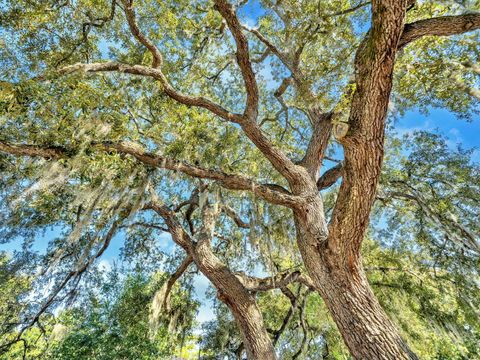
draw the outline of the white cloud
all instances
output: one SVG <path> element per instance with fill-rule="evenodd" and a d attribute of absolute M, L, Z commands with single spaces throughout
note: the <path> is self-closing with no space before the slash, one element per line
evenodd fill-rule
<path fill-rule="evenodd" d="M 112 265 L 110 261 L 106 259 L 101 259 L 98 264 L 98 268 L 103 272 L 107 272 L 111 271 L 112 267 Z"/>
<path fill-rule="evenodd" d="M 410 135 L 417 131 L 433 131 L 435 128 L 432 123 L 430 119 L 426 119 L 423 123 L 413 126 L 409 127 L 399 126 L 395 128 L 396 131 L 399 136 Z"/>

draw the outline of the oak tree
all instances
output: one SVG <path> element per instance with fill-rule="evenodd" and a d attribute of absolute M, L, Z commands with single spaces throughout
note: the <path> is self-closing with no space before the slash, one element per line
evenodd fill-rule
<path fill-rule="evenodd" d="M 156 248 L 155 235 L 165 231 L 185 253 L 155 299 L 158 312 L 168 310 L 171 288 L 192 265 L 208 278 L 235 321 L 240 335 L 239 358 L 245 352 L 248 359 L 276 359 L 277 334 L 268 331 L 259 303 L 263 292 L 278 288 L 291 303 L 291 317 L 297 316 L 307 340 L 308 324 L 298 311 L 311 293 L 321 298 L 354 359 L 414 359 L 418 358 L 380 304 L 368 280 L 361 252 L 373 211 L 382 203 L 387 216 L 415 211 L 422 233 L 414 237 L 420 247 L 444 248 L 464 261 L 471 276 L 480 249 L 474 217 L 478 209 L 478 169 L 470 164 L 468 154 L 451 154 L 428 133 L 406 160 L 382 171 L 385 149 L 395 149 L 395 140 L 385 142 L 388 119 L 412 108 L 444 107 L 466 118 L 478 109 L 479 41 L 480 16 L 477 1 L 375 0 L 371 2 L 265 0 L 251 5 L 248 1 L 118 0 L 43 1 L 6 1 L 1 10 L 2 53 L 1 134 L 3 201 L 2 236 L 32 239 L 53 225 L 63 231 L 49 246 L 41 271 L 36 273 L 37 287 L 48 283 L 51 291 L 18 323 L 18 334 L 0 346 L 4 349 L 20 340 L 27 329 L 38 324 L 43 313 L 73 291 L 117 235 L 136 228 L 127 236 L 127 249 L 133 253 Z M 374 272 L 407 272 L 404 266 L 370 265 Z M 456 272 L 443 259 L 428 259 L 432 272 L 442 263 L 448 274 Z M 255 270 L 256 260 L 272 272 L 263 278 Z M 471 188 L 458 188 L 461 181 L 472 181 Z M 294 271 L 285 265 L 296 262 Z"/>

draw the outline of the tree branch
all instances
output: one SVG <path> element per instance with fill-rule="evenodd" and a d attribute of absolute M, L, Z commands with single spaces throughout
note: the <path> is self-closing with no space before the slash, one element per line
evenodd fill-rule
<path fill-rule="evenodd" d="M 247 229 L 250 228 L 250 224 L 242 220 L 239 215 L 235 212 L 235 210 L 230 207 L 226 205 L 222 205 L 221 209 L 225 214 L 233 220 L 238 227 Z"/>
<path fill-rule="evenodd" d="M 79 63 L 65 67 L 59 70 L 59 74 L 68 74 L 76 71 L 93 72 L 117 72 L 154 78 L 160 82 L 166 94 L 173 99 L 182 104 L 189 106 L 193 106 L 203 108 L 208 110 L 214 114 L 230 122 L 239 123 L 241 119 L 241 115 L 232 113 L 221 106 L 202 96 L 190 96 L 177 91 L 169 82 L 163 72 L 159 69 L 157 69 L 140 65 L 131 65 L 113 62 L 106 62 L 104 63 Z"/>
<path fill-rule="evenodd" d="M 332 119 L 336 115 L 332 112 L 321 114 L 320 115 L 316 109 L 311 109 L 312 117 L 315 121 L 312 135 L 310 140 L 304 157 L 301 162 L 302 165 L 306 167 L 310 174 L 315 178 L 317 177 L 326 150 L 330 139 L 332 128 Z"/>
<path fill-rule="evenodd" d="M 4 141 L 0 141 L 0 152 L 8 153 L 12 155 L 18 156 L 41 157 L 47 159 L 53 159 L 57 160 L 65 156 L 65 150 L 62 148 L 53 146 L 51 147 L 40 147 L 33 145 L 26 145 L 10 144 Z"/>
<path fill-rule="evenodd" d="M 240 273 L 235 274 L 245 288 L 251 291 L 266 291 L 279 288 L 282 288 L 294 282 L 299 282 L 309 287 L 312 287 L 312 282 L 308 275 L 304 274 L 299 271 L 293 271 L 295 272 L 290 272 L 278 274 L 274 276 L 262 278 L 255 277 Z"/>
<path fill-rule="evenodd" d="M 135 17 L 135 13 L 133 7 L 133 0 L 121 0 L 124 6 L 124 10 L 130 30 L 136 39 L 149 50 L 153 57 L 152 68 L 160 68 L 163 63 L 163 58 L 161 53 L 159 49 L 155 46 L 153 42 L 144 35 L 141 31 L 136 21 Z"/>
<path fill-rule="evenodd" d="M 247 104 L 244 112 L 244 116 L 237 121 L 240 125 L 247 136 L 266 157 L 278 172 L 284 176 L 291 184 L 297 178 L 302 170 L 291 161 L 280 149 L 273 145 L 265 135 L 257 124 L 258 106 L 258 89 L 255 76 L 249 56 L 249 51 L 248 42 L 242 31 L 242 26 L 238 20 L 233 7 L 228 1 L 222 0 L 215 0 L 215 6 L 225 20 L 235 40 L 237 51 L 237 62 L 240 68 L 245 84 L 247 95 Z"/>
<path fill-rule="evenodd" d="M 242 28 L 236 15 L 234 7 L 227 1 L 223 0 L 215 0 L 215 7 L 220 13 L 225 20 L 235 40 L 237 50 L 236 54 L 237 62 L 240 68 L 244 80 L 247 97 L 246 107 L 244 113 L 245 117 L 251 121 L 255 121 L 258 114 L 258 103 L 259 97 L 256 79 L 250 59 L 248 42 L 242 31 Z"/>
<path fill-rule="evenodd" d="M 340 163 L 335 166 L 329 169 L 319 178 L 317 182 L 317 186 L 318 190 L 321 190 L 329 188 L 331 186 L 342 176 L 343 172 L 343 165 L 344 164 Z"/>
<path fill-rule="evenodd" d="M 239 114 L 234 114 L 217 104 L 203 97 L 193 97 L 179 92 L 172 87 L 161 70 L 138 65 L 130 65 L 110 62 L 104 63 L 94 63 L 88 64 L 80 63 L 62 68 L 59 72 L 65 74 L 71 73 L 75 71 L 96 72 L 108 72 L 113 71 L 126 73 L 136 75 L 151 77 L 160 81 L 166 94 L 175 100 L 185 105 L 204 108 L 210 111 L 216 115 L 228 121 L 239 124 L 248 137 L 267 158 L 279 173 L 283 174 L 289 181 L 293 181 L 301 170 L 299 166 L 297 166 L 278 148 L 272 144 L 261 130 L 256 122 L 250 120 Z"/>
<path fill-rule="evenodd" d="M 290 207 L 294 206 L 302 199 L 291 194 L 287 191 L 280 191 L 278 186 L 266 184 L 259 184 L 248 178 L 241 175 L 226 173 L 220 170 L 207 169 L 192 165 L 173 159 L 159 155 L 150 154 L 128 143 L 119 143 L 115 144 L 105 144 L 101 146 L 107 149 L 115 150 L 121 153 L 128 154 L 133 156 L 143 163 L 151 166 L 181 172 L 192 177 L 208 179 L 217 181 L 224 187 L 231 190 L 240 190 L 249 191 L 269 202 Z"/>
<path fill-rule="evenodd" d="M 398 47 L 399 49 L 420 38 L 426 36 L 448 36 L 460 34 L 475 30 L 480 28 L 480 14 L 475 13 L 461 15 L 437 17 L 418 21 L 411 23 L 405 25 L 403 33 L 400 39 Z"/>
<path fill-rule="evenodd" d="M 23 333 L 28 329 L 39 322 L 40 318 L 55 301 L 58 295 L 66 286 L 72 278 L 79 278 L 93 263 L 96 259 L 100 258 L 109 246 L 112 239 L 116 233 L 122 219 L 119 219 L 114 221 L 104 238 L 102 245 L 96 253 L 92 256 L 86 262 L 76 269 L 70 271 L 61 282 L 50 294 L 47 299 L 29 322 L 19 330 L 14 340 L 6 344 L 0 345 L 0 354 L 6 351 L 10 346 L 19 341 L 21 341 Z"/>
<path fill-rule="evenodd" d="M 259 184 L 244 176 L 236 174 L 230 174 L 220 170 L 208 169 L 188 164 L 175 159 L 145 152 L 138 144 L 125 142 L 117 143 L 107 143 L 93 144 L 96 148 L 105 151 L 115 151 L 121 154 L 127 154 L 134 157 L 143 164 L 158 168 L 181 172 L 189 176 L 217 181 L 222 186 L 230 190 L 249 191 L 268 202 L 289 207 L 295 207 L 302 199 L 292 194 L 280 186 L 272 184 Z M 9 153 L 13 155 L 20 156 L 42 157 L 48 159 L 56 159 L 69 157 L 69 153 L 65 148 L 59 147 L 45 147 L 30 145 L 10 144 L 0 140 L 0 152 Z"/>
<path fill-rule="evenodd" d="M 171 311 L 170 296 L 173 287 L 176 282 L 185 272 L 193 261 L 193 259 L 189 254 L 181 263 L 174 273 L 173 273 L 157 292 L 155 293 L 153 301 L 151 322 L 156 322 L 159 318 L 162 311 L 166 311 L 168 313 Z"/>

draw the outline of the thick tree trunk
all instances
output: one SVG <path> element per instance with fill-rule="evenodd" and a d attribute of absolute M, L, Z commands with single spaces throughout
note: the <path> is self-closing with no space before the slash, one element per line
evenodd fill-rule
<path fill-rule="evenodd" d="M 349 273 L 336 269 L 330 272 L 311 271 L 315 274 L 314 282 L 323 298 L 344 340 L 352 355 L 355 359 L 382 360 L 417 359 L 416 355 L 410 350 L 378 302 L 370 287 L 361 267 L 356 273 Z"/>
<path fill-rule="evenodd" d="M 389 359 L 393 360 L 408 359 L 417 359 L 400 336 L 396 329 L 381 307 L 372 291 L 362 270 L 357 274 L 333 273 L 322 277 L 322 295 L 354 359 L 382 360 Z"/>
<path fill-rule="evenodd" d="M 326 228 L 322 209 L 318 207 L 320 202 L 312 201 L 302 214 L 295 213 L 298 245 L 307 270 L 317 290 L 325 302 L 344 340 L 352 355 L 356 359 L 380 360 L 417 359 L 416 355 L 410 350 L 378 302 L 370 287 L 362 267 L 360 255 L 354 258 L 350 257 L 337 248 L 331 248 L 330 244 L 336 243 L 323 240 L 326 235 L 324 231 L 317 232 L 319 228 Z M 312 229 L 310 222 L 323 225 Z"/>
<path fill-rule="evenodd" d="M 321 199 L 314 186 L 307 184 L 302 190 L 302 186 L 290 186 L 294 192 L 308 197 L 306 203 L 294 210 L 298 245 L 308 272 L 315 286 L 327 305 L 354 359 L 377 360 L 417 359 L 402 339 L 398 331 L 380 306 L 369 285 L 361 264 L 360 248 L 366 231 L 380 175 L 383 156 L 385 121 L 392 84 L 392 77 L 397 46 L 403 29 L 407 0 L 373 0 L 372 5 L 372 27 L 356 53 L 355 64 L 355 90 L 353 94 L 348 123 L 348 130 L 337 136 L 344 147 L 343 179 L 329 226 L 326 223 Z"/>

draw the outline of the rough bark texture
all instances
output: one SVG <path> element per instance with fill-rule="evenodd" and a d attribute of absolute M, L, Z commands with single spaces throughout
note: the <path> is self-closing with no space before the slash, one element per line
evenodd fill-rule
<path fill-rule="evenodd" d="M 392 83 L 392 76 L 397 45 L 402 33 L 407 2 L 388 0 L 372 2 L 373 26 L 357 52 L 355 64 L 356 72 L 356 90 L 353 96 L 349 122 L 349 131 L 341 140 L 344 147 L 345 159 L 342 168 L 343 181 L 327 232 L 321 199 L 312 199 L 306 206 L 300 207 L 294 211 L 297 229 L 298 243 L 305 265 L 316 288 L 322 296 L 354 358 L 359 359 L 415 359 L 416 357 L 408 348 L 376 299 L 368 283 L 361 264 L 360 247 L 369 222 L 370 210 L 374 201 L 380 174 L 383 156 L 385 121 Z"/>
<path fill-rule="evenodd" d="M 256 302 L 255 296 L 245 287 L 237 277 L 212 251 L 211 243 L 218 211 L 207 204 L 202 210 L 203 214 L 202 219 L 203 225 L 198 234 L 196 242 L 187 234 L 173 212 L 165 206 L 161 206 L 154 202 L 149 207 L 163 217 L 175 242 L 189 254 L 199 269 L 212 283 L 217 290 L 217 297 L 231 310 L 241 334 L 248 359 L 276 360 L 276 356 L 272 342 L 265 327 L 262 314 Z"/>
<path fill-rule="evenodd" d="M 316 288 L 324 300 L 342 336 L 352 355 L 356 359 L 416 359 L 416 357 L 401 338 L 398 331 L 389 319 L 379 304 L 369 285 L 361 265 L 361 258 L 357 257 L 357 263 L 349 265 L 348 269 L 342 267 L 342 259 L 334 252 L 329 249 L 316 247 L 310 245 L 315 239 L 308 240 L 309 234 L 302 230 L 302 224 L 297 225 L 299 246 L 307 269 Z"/>

